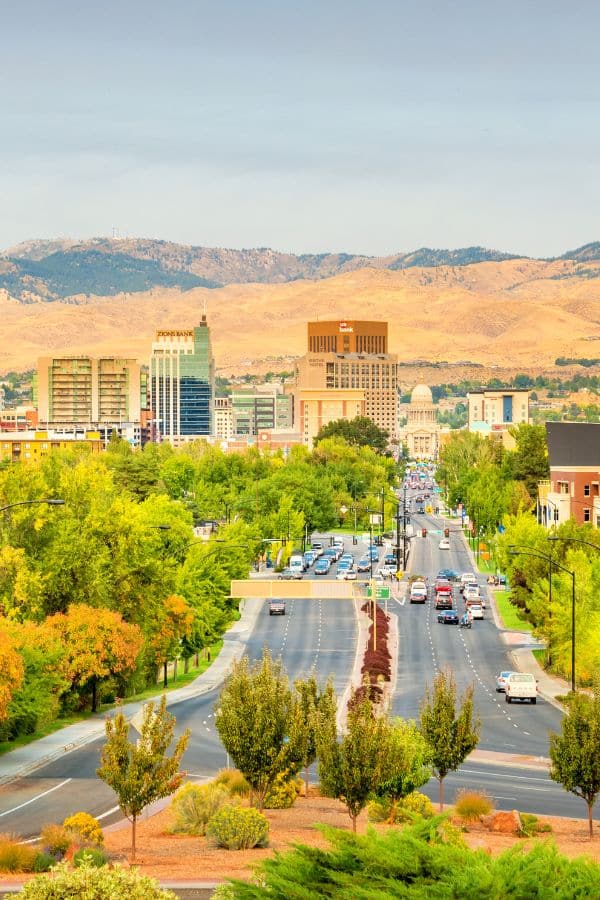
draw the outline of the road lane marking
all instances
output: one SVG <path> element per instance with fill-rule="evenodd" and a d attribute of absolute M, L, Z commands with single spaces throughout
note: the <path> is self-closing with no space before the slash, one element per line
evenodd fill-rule
<path fill-rule="evenodd" d="M 111 815 L 120 810 L 120 808 L 118 805 L 113 807 L 107 811 L 95 817 L 98 821 L 99 821 Z"/>
<path fill-rule="evenodd" d="M 48 795 L 72 781 L 72 778 L 67 778 L 58 784 L 13 808 L 0 813 L 0 818 L 11 814 L 27 806 Z"/>

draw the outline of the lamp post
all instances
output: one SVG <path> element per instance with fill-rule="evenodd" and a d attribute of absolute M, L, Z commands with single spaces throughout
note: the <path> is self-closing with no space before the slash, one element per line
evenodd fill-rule
<path fill-rule="evenodd" d="M 545 560 L 549 563 L 550 577 L 553 566 L 571 576 L 572 580 L 571 624 L 571 692 L 576 693 L 576 671 L 575 667 L 576 653 L 576 612 L 575 607 L 576 585 L 576 573 L 570 570 L 554 561 L 552 556 L 532 551 L 528 549 L 519 549 L 517 545 L 509 545 L 509 555 L 513 556 L 526 555 L 536 558 Z"/>
<path fill-rule="evenodd" d="M 44 504 L 52 506 L 64 505 L 66 501 L 64 499 L 54 498 L 45 498 L 43 499 L 34 499 L 16 502 L 0 507 L 0 512 L 5 512 L 8 510 L 18 506 L 38 504 Z"/>

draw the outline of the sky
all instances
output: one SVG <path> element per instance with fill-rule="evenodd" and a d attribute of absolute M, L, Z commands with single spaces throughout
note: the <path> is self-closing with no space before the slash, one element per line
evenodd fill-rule
<path fill-rule="evenodd" d="M 91 3 L 80 0 L 0 0 L 2 47 L 0 58 L 0 249 L 33 238 L 110 236 L 151 237 L 198 245 L 239 248 L 268 247 L 296 253 L 339 251 L 380 255 L 423 247 L 484 246 L 536 256 L 553 256 L 600 237 L 600 4 L 595 0 L 504 0 L 209 0 L 105 0 Z"/>

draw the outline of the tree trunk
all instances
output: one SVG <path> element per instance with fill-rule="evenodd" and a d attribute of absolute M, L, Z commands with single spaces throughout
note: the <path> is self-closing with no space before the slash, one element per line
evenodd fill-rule
<path fill-rule="evenodd" d="M 168 683 L 168 663 L 166 660 L 163 665 L 163 687 L 167 689 Z"/>
<path fill-rule="evenodd" d="M 440 811 L 443 811 L 444 807 L 444 795 L 443 782 L 443 778 L 439 778 L 439 801 Z"/>
<path fill-rule="evenodd" d="M 178 661 L 176 657 L 174 661 L 174 665 L 173 680 L 175 684 L 177 680 L 177 663 Z"/>
<path fill-rule="evenodd" d="M 136 816 L 134 815 L 132 819 L 132 831 L 131 835 L 132 839 L 131 848 L 131 862 L 135 862 L 136 856 Z"/>
<path fill-rule="evenodd" d="M 589 831 L 589 835 L 590 841 L 593 837 L 593 802 L 591 803 L 588 802 L 588 817 Z"/>
<path fill-rule="evenodd" d="M 95 676 L 92 680 L 92 713 L 95 713 L 97 710 L 97 682 Z"/>
<path fill-rule="evenodd" d="M 308 798 L 309 780 L 309 767 L 305 765 L 305 797 Z"/>
<path fill-rule="evenodd" d="M 184 674 L 188 674 L 189 670 L 189 657 L 186 657 L 184 663 Z"/>
<path fill-rule="evenodd" d="M 351 818 L 352 822 L 352 830 L 355 835 L 357 831 L 357 815 L 355 814 L 350 813 Z"/>
<path fill-rule="evenodd" d="M 394 825 L 396 821 L 397 803 L 397 799 L 391 799 L 390 804 L 390 812 L 388 817 L 387 824 Z"/>
<path fill-rule="evenodd" d="M 200 653 L 196 652 L 195 657 L 195 668 L 197 669 L 199 665 L 199 654 Z"/>

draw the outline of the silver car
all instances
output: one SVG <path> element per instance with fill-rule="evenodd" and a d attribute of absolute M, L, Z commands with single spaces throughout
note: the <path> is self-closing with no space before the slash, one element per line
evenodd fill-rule
<path fill-rule="evenodd" d="M 505 692 L 505 687 L 506 681 L 508 677 L 511 673 L 511 671 L 502 671 L 497 675 L 496 680 L 496 692 Z"/>

